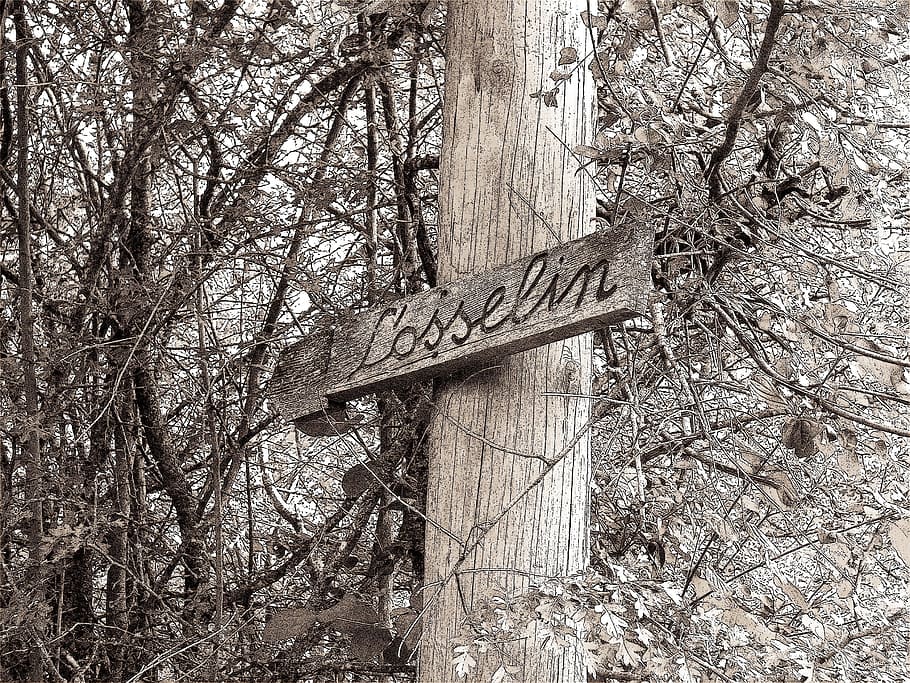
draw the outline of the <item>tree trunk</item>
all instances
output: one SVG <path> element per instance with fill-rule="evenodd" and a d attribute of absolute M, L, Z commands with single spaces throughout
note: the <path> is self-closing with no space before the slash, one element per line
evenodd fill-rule
<path fill-rule="evenodd" d="M 566 395 L 586 393 L 590 385 L 591 335 L 585 335 L 508 358 L 499 365 L 452 379 L 439 388 L 431 430 L 427 513 L 425 614 L 419 666 L 421 682 L 454 681 L 452 641 L 463 618 L 498 586 L 511 591 L 551 576 L 578 573 L 587 567 L 589 547 L 589 400 Z M 451 0 L 448 5 L 445 123 L 440 172 L 439 249 L 440 283 L 492 267 L 581 236 L 591 228 L 595 201 L 587 178 L 569 150 L 593 138 L 593 83 L 583 65 L 546 101 L 531 94 L 556 86 L 550 78 L 565 47 L 574 47 L 583 58 L 588 33 L 579 18 L 587 3 L 574 0 L 534 0 L 521 4 L 505 0 Z M 533 639 L 522 638 L 505 647 L 505 658 L 489 653 L 469 680 L 489 680 L 502 663 L 522 667 L 516 678 L 529 681 L 583 681 L 585 674 L 579 653 L 573 649 L 545 653 Z M 540 457 L 561 460 L 535 485 L 535 481 L 549 467 Z M 445 529 L 466 544 L 464 548 L 440 529 Z M 567 74 L 576 63 L 558 69 Z"/>
<path fill-rule="evenodd" d="M 47 576 L 43 561 L 42 543 L 44 531 L 44 469 L 40 439 L 40 412 L 37 378 L 33 299 L 34 278 L 32 267 L 30 200 L 28 176 L 29 162 L 29 146 L 28 35 L 24 2 L 17 0 L 13 7 L 16 42 L 16 69 L 17 163 L 19 287 L 20 323 L 20 350 L 23 373 L 23 389 L 29 426 L 26 436 L 26 453 L 22 456 L 25 463 L 26 493 L 28 497 L 31 517 L 28 524 L 28 541 L 30 565 L 28 576 L 33 596 L 32 628 L 35 641 L 29 653 L 29 675 L 31 680 L 41 680 L 44 676 L 44 662 L 40 651 L 44 649 L 49 606 L 47 600 Z"/>

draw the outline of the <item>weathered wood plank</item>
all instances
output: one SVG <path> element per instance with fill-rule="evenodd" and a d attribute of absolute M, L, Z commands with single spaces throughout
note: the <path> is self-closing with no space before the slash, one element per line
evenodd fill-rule
<path fill-rule="evenodd" d="M 470 367 L 480 367 L 503 357 L 626 319 L 644 310 L 650 279 L 649 273 L 653 236 L 645 230 L 626 235 L 616 231 L 595 233 L 496 268 L 368 310 L 313 333 L 286 349 L 281 355 L 268 391 L 282 415 L 312 433 L 323 433 L 325 418 L 338 414 L 344 401 L 367 395 L 384 386 L 421 380 Z"/>

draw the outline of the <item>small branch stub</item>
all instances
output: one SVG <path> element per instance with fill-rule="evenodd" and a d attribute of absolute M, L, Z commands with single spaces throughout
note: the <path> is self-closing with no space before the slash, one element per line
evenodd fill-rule
<path fill-rule="evenodd" d="M 315 332 L 283 351 L 268 390 L 280 413 L 310 435 L 323 435 L 346 429 L 343 402 L 392 386 L 444 375 L 461 369 L 482 367 L 506 356 L 628 319 L 646 309 L 653 236 L 649 230 L 626 234 L 616 231 L 595 233 L 502 266 L 371 309 L 339 321 L 335 326 Z"/>

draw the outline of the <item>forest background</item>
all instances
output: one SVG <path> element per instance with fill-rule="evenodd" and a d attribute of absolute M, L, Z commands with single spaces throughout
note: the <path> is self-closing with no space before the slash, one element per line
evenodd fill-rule
<path fill-rule="evenodd" d="M 424 433 L 433 386 L 390 392 L 356 406 L 362 425 L 346 435 L 307 438 L 296 434 L 273 413 L 264 392 L 279 349 L 335 316 L 435 285 L 436 193 L 445 66 L 445 6 L 436 2 L 240 0 L 3 0 L 0 73 L 0 680 L 408 680 L 413 679 L 423 563 Z M 588 8 L 588 45 L 547 45 L 553 68 L 534 94 L 538 107 L 561 107 L 560 84 L 586 69 L 597 82 L 598 125 L 592 140 L 563 142 L 598 187 L 597 228 L 657 229 L 648 316 L 596 334 L 594 403 L 591 572 L 491 598 L 452 646 L 453 668 L 461 675 L 533 624 L 541 647 L 578 647 L 593 677 L 608 680 L 905 680 L 910 673 L 910 357 L 910 180 L 908 2 L 625 0 Z M 522 675 L 504 660 L 498 681 Z"/>

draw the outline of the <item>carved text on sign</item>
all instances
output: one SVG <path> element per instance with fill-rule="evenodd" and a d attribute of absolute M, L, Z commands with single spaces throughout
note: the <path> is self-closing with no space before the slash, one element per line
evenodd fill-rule
<path fill-rule="evenodd" d="M 318 330 L 282 353 L 269 391 L 284 417 L 304 422 L 347 400 L 369 393 L 388 383 L 414 381 L 485 363 L 634 316 L 646 302 L 652 242 L 651 234 L 624 235 L 596 233 L 488 271 L 482 272 L 341 320 L 331 328 Z"/>
<path fill-rule="evenodd" d="M 610 263 L 604 258 L 592 265 L 579 265 L 564 288 L 560 280 L 563 268 L 562 258 L 553 268 L 548 259 L 548 251 L 534 256 L 526 268 L 519 286 L 510 293 L 508 285 L 499 285 L 488 294 L 474 320 L 466 311 L 466 302 L 462 299 L 455 301 L 446 287 L 439 288 L 440 303 L 436 306 L 425 325 L 403 324 L 414 306 L 406 301 L 399 305 L 386 308 L 378 315 L 363 356 L 351 375 L 367 370 L 392 358 L 403 361 L 416 352 L 429 354 L 434 358 L 450 343 L 459 347 L 469 342 L 475 329 L 479 329 L 482 334 L 494 333 L 506 324 L 519 324 L 540 311 L 553 312 L 572 294 L 566 306 L 577 310 L 586 300 L 592 275 L 599 271 L 600 275 L 592 299 L 599 302 L 605 301 L 617 290 L 616 284 L 608 286 Z M 541 280 L 548 283 L 544 289 Z"/>

